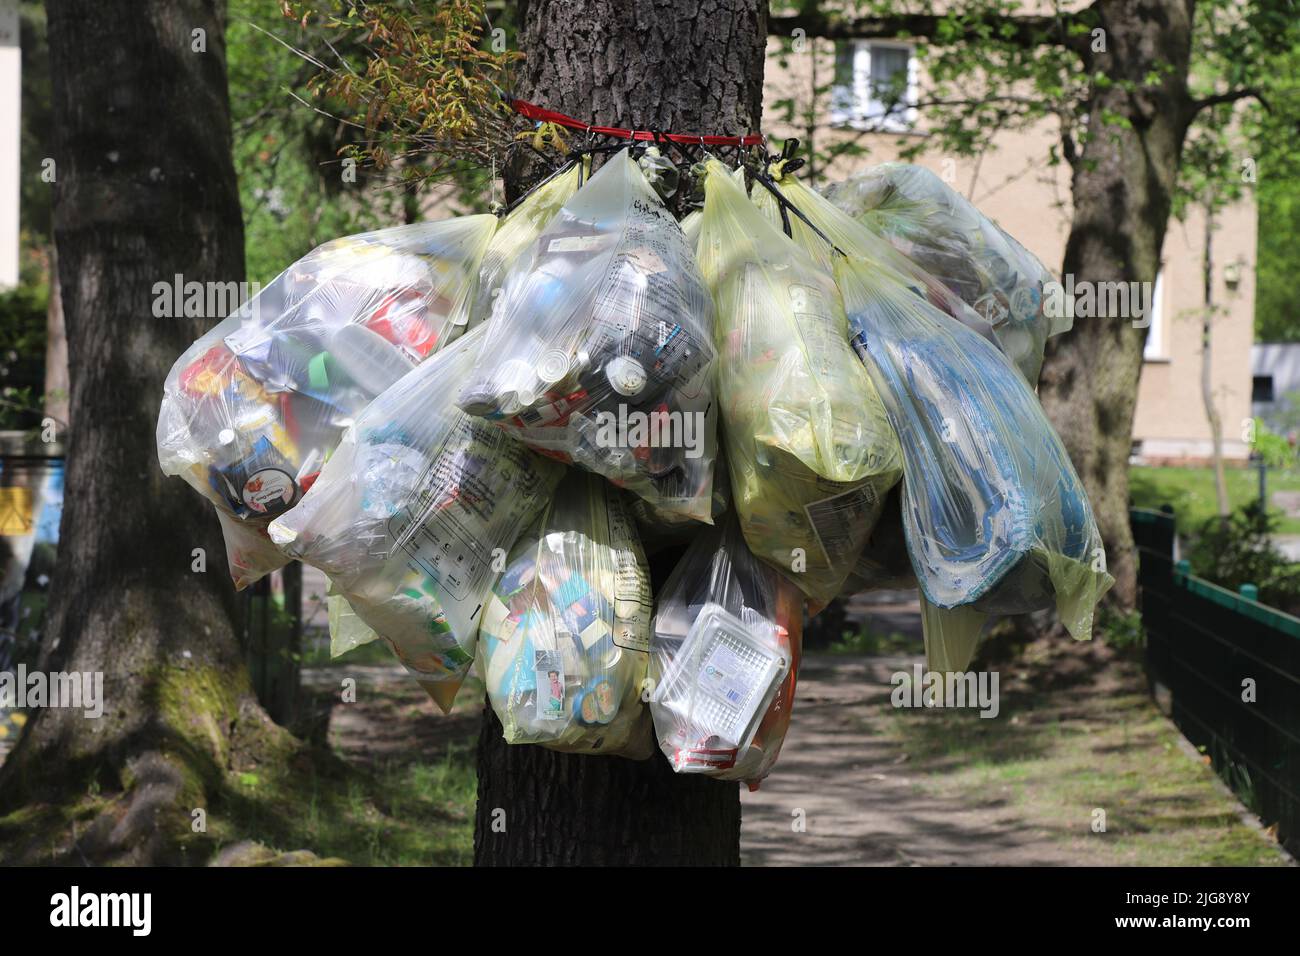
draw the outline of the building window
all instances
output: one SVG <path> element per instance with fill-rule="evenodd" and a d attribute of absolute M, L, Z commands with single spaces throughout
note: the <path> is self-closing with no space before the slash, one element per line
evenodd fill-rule
<path fill-rule="evenodd" d="M 912 129 L 916 121 L 916 65 L 912 47 L 906 44 L 871 41 L 837 41 L 835 51 L 835 68 L 831 94 L 831 122 L 863 129 L 880 129 L 886 131 L 904 131 Z"/>
<path fill-rule="evenodd" d="M 1163 273 L 1159 272 L 1156 278 L 1151 301 L 1151 313 L 1144 350 L 1144 360 L 1163 360 L 1168 358 L 1165 341 L 1163 293 Z"/>
<path fill-rule="evenodd" d="M 1256 403 L 1272 403 L 1275 399 L 1273 375 L 1257 375 L 1252 377 L 1252 395 L 1251 402 Z"/>

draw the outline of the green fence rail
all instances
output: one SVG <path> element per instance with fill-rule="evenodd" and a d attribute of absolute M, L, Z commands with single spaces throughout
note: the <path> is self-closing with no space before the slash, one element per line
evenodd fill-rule
<path fill-rule="evenodd" d="M 1300 837 L 1300 620 L 1195 576 L 1185 562 L 1177 560 L 1174 514 L 1133 508 L 1130 519 L 1138 548 L 1147 673 L 1158 696 L 1169 694 L 1172 718 L 1187 738 L 1209 756 L 1217 772 L 1268 825 L 1277 824 L 1280 839 L 1293 846 Z"/>

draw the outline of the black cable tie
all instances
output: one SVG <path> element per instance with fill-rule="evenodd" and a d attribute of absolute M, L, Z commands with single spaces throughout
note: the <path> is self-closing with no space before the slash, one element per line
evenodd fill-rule
<path fill-rule="evenodd" d="M 751 171 L 756 180 L 764 185 L 777 200 L 782 213 L 782 220 L 786 227 L 787 236 L 791 235 L 787 209 L 792 212 L 830 246 L 833 252 L 840 255 L 848 255 L 841 249 L 794 204 L 781 192 L 776 182 L 765 172 Z"/>

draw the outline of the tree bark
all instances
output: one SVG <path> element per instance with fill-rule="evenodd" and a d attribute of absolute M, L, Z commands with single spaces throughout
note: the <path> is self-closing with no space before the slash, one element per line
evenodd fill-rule
<path fill-rule="evenodd" d="M 70 418 L 77 423 L 67 455 L 65 500 L 50 615 L 39 666 L 44 670 L 103 672 L 104 713 L 94 720 L 78 709 L 40 709 L 0 775 L 0 805 L 7 809 L 32 801 L 56 807 L 94 798 L 95 816 L 65 832 L 32 834 L 32 846 L 56 860 L 172 863 L 184 860 L 193 844 L 191 809 L 205 807 L 246 742 L 275 733 L 253 699 L 236 633 L 234 596 L 219 567 L 224 550 L 212 510 L 179 481 L 166 481 L 157 466 L 154 433 L 164 377 L 177 356 L 218 317 L 154 318 L 152 307 L 155 282 L 242 280 L 244 271 L 242 222 L 232 158 L 223 30 L 224 0 L 143 0 L 127 7 L 90 0 L 50 0 L 48 6 L 57 178 L 54 218 L 71 381 Z M 207 573 L 191 571 L 196 547 L 207 552 Z"/>
<path fill-rule="evenodd" d="M 1194 109 L 1187 88 L 1194 0 L 1100 0 L 1094 5 L 1105 33 L 1106 52 L 1088 53 L 1089 69 L 1111 81 L 1094 87 L 1088 113 L 1090 134 L 1073 166 L 1073 218 L 1062 269 L 1078 282 L 1155 282 L 1184 139 Z M 1080 318 L 1071 332 L 1050 339 L 1040 381 L 1041 402 L 1061 437 L 1087 489 L 1106 548 L 1108 569 L 1117 581 L 1106 600 L 1121 609 L 1136 606 L 1136 557 L 1128 517 L 1128 458 L 1146 331 L 1127 319 Z M 1106 125 L 1106 116 L 1123 117 L 1125 125 Z M 1145 82 L 1152 73 L 1160 75 L 1160 84 L 1149 88 Z"/>
<path fill-rule="evenodd" d="M 57 248 L 51 243 L 50 247 L 50 289 L 47 310 L 47 334 L 45 358 L 44 414 L 55 421 L 57 440 L 64 442 L 69 421 L 69 389 L 67 343 L 58 272 Z"/>
<path fill-rule="evenodd" d="M 703 0 L 688 7 L 670 0 L 641 0 L 635 4 L 606 0 L 531 0 L 522 12 L 522 44 L 526 55 L 517 89 L 519 96 L 598 125 L 692 133 L 748 133 L 759 128 L 766 33 L 764 0 Z M 555 753 L 534 745 L 506 746 L 499 723 L 487 707 L 479 743 L 475 860 L 477 865 L 579 864 L 736 865 L 739 861 L 740 808 L 737 784 L 673 773 L 660 753 L 645 761 Z"/>
<path fill-rule="evenodd" d="M 1212 196 L 1204 203 L 1205 227 L 1205 241 L 1203 253 L 1203 288 L 1204 310 L 1202 325 L 1202 358 L 1201 381 L 1202 397 L 1211 434 L 1211 456 L 1215 482 L 1218 515 L 1224 527 L 1232 510 L 1227 492 L 1222 443 L 1222 420 L 1214 400 L 1212 368 L 1213 325 L 1215 313 L 1213 290 L 1214 265 L 1213 256 L 1213 234 L 1215 227 L 1215 212 Z"/>

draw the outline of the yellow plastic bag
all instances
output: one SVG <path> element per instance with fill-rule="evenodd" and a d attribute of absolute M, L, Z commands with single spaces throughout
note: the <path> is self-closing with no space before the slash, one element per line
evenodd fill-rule
<path fill-rule="evenodd" d="M 663 586 L 656 611 L 650 665 L 651 694 L 650 707 L 660 748 L 677 773 L 702 773 L 723 780 L 744 780 L 753 791 L 774 766 L 789 726 L 802 647 L 803 596 L 787 577 L 754 558 L 732 516 L 715 527 L 701 530 Z"/>
<path fill-rule="evenodd" d="M 478 647 L 478 667 L 508 743 L 533 743 L 566 752 L 616 754 L 643 759 L 652 752 L 649 712 L 641 699 L 648 661 L 652 602 L 649 574 L 625 493 L 597 477 L 571 469 L 542 517 L 517 543 L 486 601 Z"/>
<path fill-rule="evenodd" d="M 799 213 L 783 209 L 770 188 L 759 183 L 752 191 L 751 198 L 773 224 L 787 230 L 793 239 L 828 270 L 832 270 L 836 250 L 862 260 L 912 289 L 939 310 L 987 340 L 1011 359 L 1031 387 L 1036 387 L 1042 352 L 1042 339 L 1037 337 L 1037 353 L 1032 345 L 1037 332 L 1025 338 L 1033 323 L 1023 329 L 1015 323 L 994 324 L 989 317 L 966 302 L 939 277 L 927 272 L 921 265 L 904 255 L 888 241 L 794 177 L 783 173 L 783 164 L 778 162 L 768 167 L 776 189 Z"/>
<path fill-rule="evenodd" d="M 487 320 L 508 273 L 517 259 L 530 248 L 555 215 L 574 194 L 582 182 L 584 165 L 589 165 L 589 160 L 584 159 L 582 164 L 573 162 L 536 187 L 500 220 L 483 256 L 476 293 L 467 308 L 466 326 L 470 329 Z"/>
<path fill-rule="evenodd" d="M 879 389 L 892 422 L 902 440 L 905 472 L 901 509 L 912 563 L 926 602 L 924 617 L 927 651 L 936 670 L 963 669 L 969 661 L 987 615 L 1025 613 L 1055 607 L 1063 624 L 1076 639 L 1090 637 L 1094 606 L 1114 581 L 1106 571 L 1101 539 L 1084 487 L 1032 390 L 1002 352 L 937 310 L 896 278 L 852 257 L 838 257 L 835 266 L 856 348 Z"/>
<path fill-rule="evenodd" d="M 718 389 L 733 499 L 748 545 L 755 554 L 787 572 L 809 597 L 825 603 L 837 594 L 854 565 L 883 506 L 884 496 L 901 478 L 901 453 L 873 383 L 848 344 L 847 324 L 840 297 L 829 274 L 802 249 L 765 219 L 722 163 L 710 160 L 705 166 L 705 200 L 697 253 L 716 308 L 715 340 L 719 354 Z"/>

